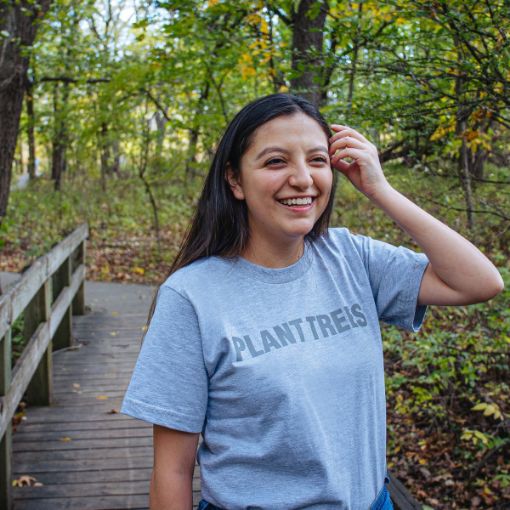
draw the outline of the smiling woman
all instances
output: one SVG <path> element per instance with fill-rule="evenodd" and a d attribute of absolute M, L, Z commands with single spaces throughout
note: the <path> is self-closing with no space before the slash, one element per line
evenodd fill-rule
<path fill-rule="evenodd" d="M 313 104 L 293 95 L 277 94 L 258 99 L 241 110 L 228 126 L 214 157 L 190 230 L 165 282 L 161 286 L 152 307 L 149 326 L 120 412 L 154 423 L 154 466 L 150 494 L 152 510 L 192 509 L 192 479 L 199 434 L 204 438 L 198 450 L 202 495 L 198 510 L 233 509 L 392 509 L 386 485 L 386 418 L 383 357 L 379 320 L 416 332 L 421 326 L 428 304 L 463 304 L 489 299 L 502 289 L 501 278 L 491 262 L 468 241 L 405 198 L 386 182 L 375 147 L 362 135 L 348 126 L 332 125 L 332 132 Z M 328 228 L 338 171 L 411 235 L 424 254 L 351 233 L 345 228 Z"/>

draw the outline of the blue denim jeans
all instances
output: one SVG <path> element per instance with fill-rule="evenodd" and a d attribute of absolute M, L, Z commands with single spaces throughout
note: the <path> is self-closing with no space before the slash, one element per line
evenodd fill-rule
<path fill-rule="evenodd" d="M 377 497 L 371 505 L 369 510 L 393 510 L 393 505 L 390 498 L 389 492 L 387 488 L 387 484 L 389 483 L 389 479 L 386 475 L 384 484 L 382 488 L 379 492 Z M 206 500 L 200 500 L 197 510 L 221 510 L 220 508 L 207 502 Z"/>

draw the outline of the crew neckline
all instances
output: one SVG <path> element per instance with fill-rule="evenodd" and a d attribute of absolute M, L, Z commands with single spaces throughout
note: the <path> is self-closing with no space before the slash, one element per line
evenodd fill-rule
<path fill-rule="evenodd" d="M 253 263 L 242 257 L 238 256 L 232 259 L 232 263 L 236 270 L 253 279 L 267 283 L 276 284 L 287 283 L 297 279 L 305 274 L 311 266 L 312 258 L 312 253 L 311 242 L 305 238 L 303 255 L 294 263 L 286 267 L 280 268 L 271 268 Z"/>

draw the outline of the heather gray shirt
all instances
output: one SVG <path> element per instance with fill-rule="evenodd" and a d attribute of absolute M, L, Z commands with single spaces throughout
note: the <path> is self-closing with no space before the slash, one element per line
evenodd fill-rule
<path fill-rule="evenodd" d="M 197 261 L 171 275 L 159 290 L 157 305 L 120 411 L 145 421 L 188 432 L 203 432 L 203 441 L 198 452 L 202 483 L 202 498 L 225 509 L 367 509 L 382 486 L 386 468 L 386 417 L 382 347 L 379 320 L 417 332 L 426 310 L 416 302 L 427 259 L 425 255 L 351 233 L 346 229 L 330 229 L 327 235 L 306 244 L 304 255 L 294 264 L 284 269 L 270 269 L 255 265 L 242 258 L 230 259 L 211 257 Z"/>

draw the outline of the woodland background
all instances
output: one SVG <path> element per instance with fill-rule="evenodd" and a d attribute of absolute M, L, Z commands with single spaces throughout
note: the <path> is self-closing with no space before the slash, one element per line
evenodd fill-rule
<path fill-rule="evenodd" d="M 437 509 L 506 508 L 510 506 L 509 390 L 510 314 L 510 247 L 510 3 L 506 0 L 401 0 L 352 2 L 343 0 L 174 1 L 62 0 L 0 1 L 0 271 L 20 271 L 80 223 L 89 221 L 88 279 L 152 283 L 162 282 L 187 226 L 217 142 L 230 118 L 248 101 L 270 92 L 289 91 L 304 95 L 318 105 L 328 121 L 353 125 L 377 144 L 389 181 L 413 200 L 473 241 L 499 267 L 508 289 L 489 303 L 459 308 L 430 308 L 423 331 L 413 336 L 391 327 L 384 327 L 388 401 L 388 467 L 424 504 Z M 412 241 L 341 178 L 332 223 L 394 243 L 413 247 Z"/>

